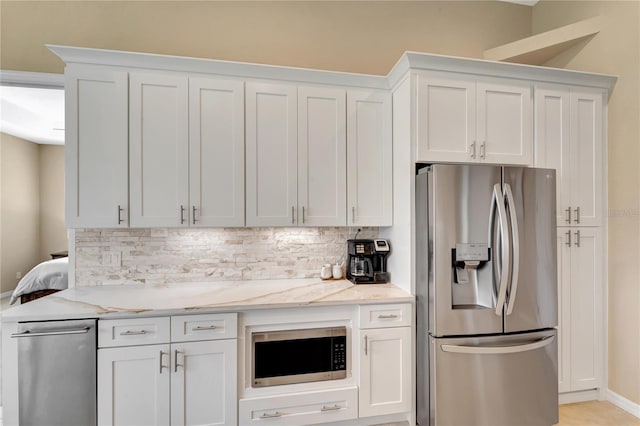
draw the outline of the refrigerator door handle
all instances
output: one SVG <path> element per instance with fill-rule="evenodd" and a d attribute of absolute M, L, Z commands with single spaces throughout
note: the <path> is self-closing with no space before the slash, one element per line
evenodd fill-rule
<path fill-rule="evenodd" d="M 503 309 L 505 302 L 508 282 L 511 274 L 511 259 L 510 261 L 511 252 L 510 241 L 508 233 L 508 226 L 505 206 L 504 203 L 504 196 L 501 190 L 501 185 L 495 183 L 493 193 L 493 202 L 497 206 L 498 216 L 500 224 L 501 245 L 502 257 L 502 270 L 500 276 L 500 284 L 498 288 L 498 297 L 496 305 L 495 314 L 501 316 L 503 313 Z"/>
<path fill-rule="evenodd" d="M 509 299 L 507 305 L 507 310 L 506 314 L 509 315 L 512 313 L 515 301 L 518 286 L 519 266 L 520 252 L 519 231 L 517 219 L 517 214 L 515 208 L 515 203 L 512 191 L 510 186 L 507 182 L 505 185 L 505 193 L 508 205 L 510 222 L 511 222 L 511 229 L 513 257 L 513 267 L 510 276 L 511 285 L 510 286 Z"/>
<path fill-rule="evenodd" d="M 554 341 L 555 336 L 549 336 L 530 343 L 520 345 L 508 346 L 473 346 L 451 345 L 443 344 L 441 347 L 442 351 L 451 353 L 474 354 L 486 354 L 490 355 L 497 354 L 504 354 L 524 352 L 538 349 L 548 345 Z"/>

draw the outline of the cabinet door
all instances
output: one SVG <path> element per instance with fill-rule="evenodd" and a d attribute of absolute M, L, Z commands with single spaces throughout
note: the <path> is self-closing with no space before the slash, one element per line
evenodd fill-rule
<path fill-rule="evenodd" d="M 444 162 L 463 162 L 476 161 L 478 157 L 477 147 L 475 143 L 476 127 L 476 85 L 474 80 L 456 80 L 424 75 L 418 75 L 417 114 L 417 161 Z"/>
<path fill-rule="evenodd" d="M 570 362 L 571 350 L 571 251 L 569 235 L 572 231 L 570 228 L 557 228 L 557 255 L 558 299 L 558 368 L 559 393 L 571 391 L 571 366 Z"/>
<path fill-rule="evenodd" d="M 142 426 L 169 425 L 170 417 L 170 361 L 169 344 L 98 349 L 98 425 L 131 425 Z"/>
<path fill-rule="evenodd" d="M 603 329 L 602 304 L 603 293 L 602 286 L 602 240 L 600 228 L 572 228 L 571 232 L 572 236 L 571 261 L 571 289 L 570 294 L 571 326 L 571 354 L 570 358 L 571 378 L 571 390 L 575 391 L 599 388 L 602 368 Z"/>
<path fill-rule="evenodd" d="M 572 224 L 582 226 L 598 226 L 602 224 L 603 165 L 602 128 L 603 121 L 602 112 L 602 93 L 571 93 L 571 153 L 572 163 L 571 192 Z"/>
<path fill-rule="evenodd" d="M 346 226 L 346 99 L 345 90 L 325 88 L 298 87 L 298 224 L 312 226 Z"/>
<path fill-rule="evenodd" d="M 535 167 L 556 169 L 556 225 L 563 226 L 570 224 L 568 209 L 571 203 L 570 198 L 571 167 L 570 156 L 570 96 L 568 90 L 554 89 L 537 89 L 535 95 L 535 118 L 536 124 Z"/>
<path fill-rule="evenodd" d="M 236 425 L 237 411 L 236 407 L 237 395 L 236 389 L 237 343 L 235 339 L 172 344 L 173 370 L 171 381 L 171 422 L 172 426 L 185 425 Z"/>
<path fill-rule="evenodd" d="M 360 337 L 361 350 L 360 361 L 359 417 L 365 417 L 411 411 L 411 327 L 399 327 L 397 328 L 360 330 Z"/>
<path fill-rule="evenodd" d="M 66 226 L 72 228 L 93 227 L 103 227 L 112 228 L 129 226 L 128 161 L 128 73 L 123 71 L 98 70 L 88 67 L 70 67 L 65 71 L 66 110 L 65 173 L 66 191 Z"/>
<path fill-rule="evenodd" d="M 291 226 L 297 224 L 297 91 L 295 87 L 282 84 L 260 83 L 247 83 L 246 89 L 246 226 Z"/>
<path fill-rule="evenodd" d="M 532 147 L 533 123 L 532 109 L 531 86 L 527 84 L 512 83 L 498 84 L 477 82 L 477 132 L 478 154 L 479 159 L 488 163 L 528 165 L 532 165 Z"/>
<path fill-rule="evenodd" d="M 240 81 L 221 80 L 201 78 L 189 78 L 189 144 L 190 204 L 189 218 L 190 226 L 244 226 L 244 84 Z"/>
<path fill-rule="evenodd" d="M 347 95 L 347 226 L 392 226 L 392 125 L 391 94 L 381 91 L 349 90 Z"/>
<path fill-rule="evenodd" d="M 188 81 L 186 76 L 156 74 L 130 73 L 130 181 L 131 203 L 131 227 L 171 227 L 188 226 L 189 195 L 188 152 Z"/>

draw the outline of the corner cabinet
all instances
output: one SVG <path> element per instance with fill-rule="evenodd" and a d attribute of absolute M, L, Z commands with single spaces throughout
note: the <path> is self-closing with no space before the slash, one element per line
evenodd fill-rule
<path fill-rule="evenodd" d="M 66 226 L 70 228 L 95 227 L 119 228 L 129 226 L 128 151 L 128 75 L 126 71 L 90 66 L 68 66 L 65 72 L 65 119 L 66 123 L 65 156 L 66 169 L 65 174 L 65 214 Z"/>
<path fill-rule="evenodd" d="M 533 121 L 532 86 L 530 82 L 505 79 L 478 79 L 463 74 L 416 72 L 417 84 L 416 116 L 417 126 L 417 160 L 427 162 L 474 162 L 522 165 L 532 165 Z"/>

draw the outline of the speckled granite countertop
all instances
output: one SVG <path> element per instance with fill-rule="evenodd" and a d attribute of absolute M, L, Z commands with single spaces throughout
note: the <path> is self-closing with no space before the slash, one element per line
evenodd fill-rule
<path fill-rule="evenodd" d="M 87 318 L 110 318 L 232 311 L 311 306 L 324 306 L 349 304 L 398 303 L 413 302 L 414 296 L 391 284 L 355 285 L 346 280 L 292 279 L 288 280 L 265 280 L 153 285 L 117 285 L 73 288 L 21 305 L 5 310 L 2 314 L 2 320 L 8 322 Z"/>

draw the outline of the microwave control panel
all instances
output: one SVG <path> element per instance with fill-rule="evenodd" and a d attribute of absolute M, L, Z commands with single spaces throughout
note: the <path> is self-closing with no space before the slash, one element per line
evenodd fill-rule
<path fill-rule="evenodd" d="M 346 369 L 346 339 L 344 336 L 333 338 L 333 371 L 338 371 Z"/>

